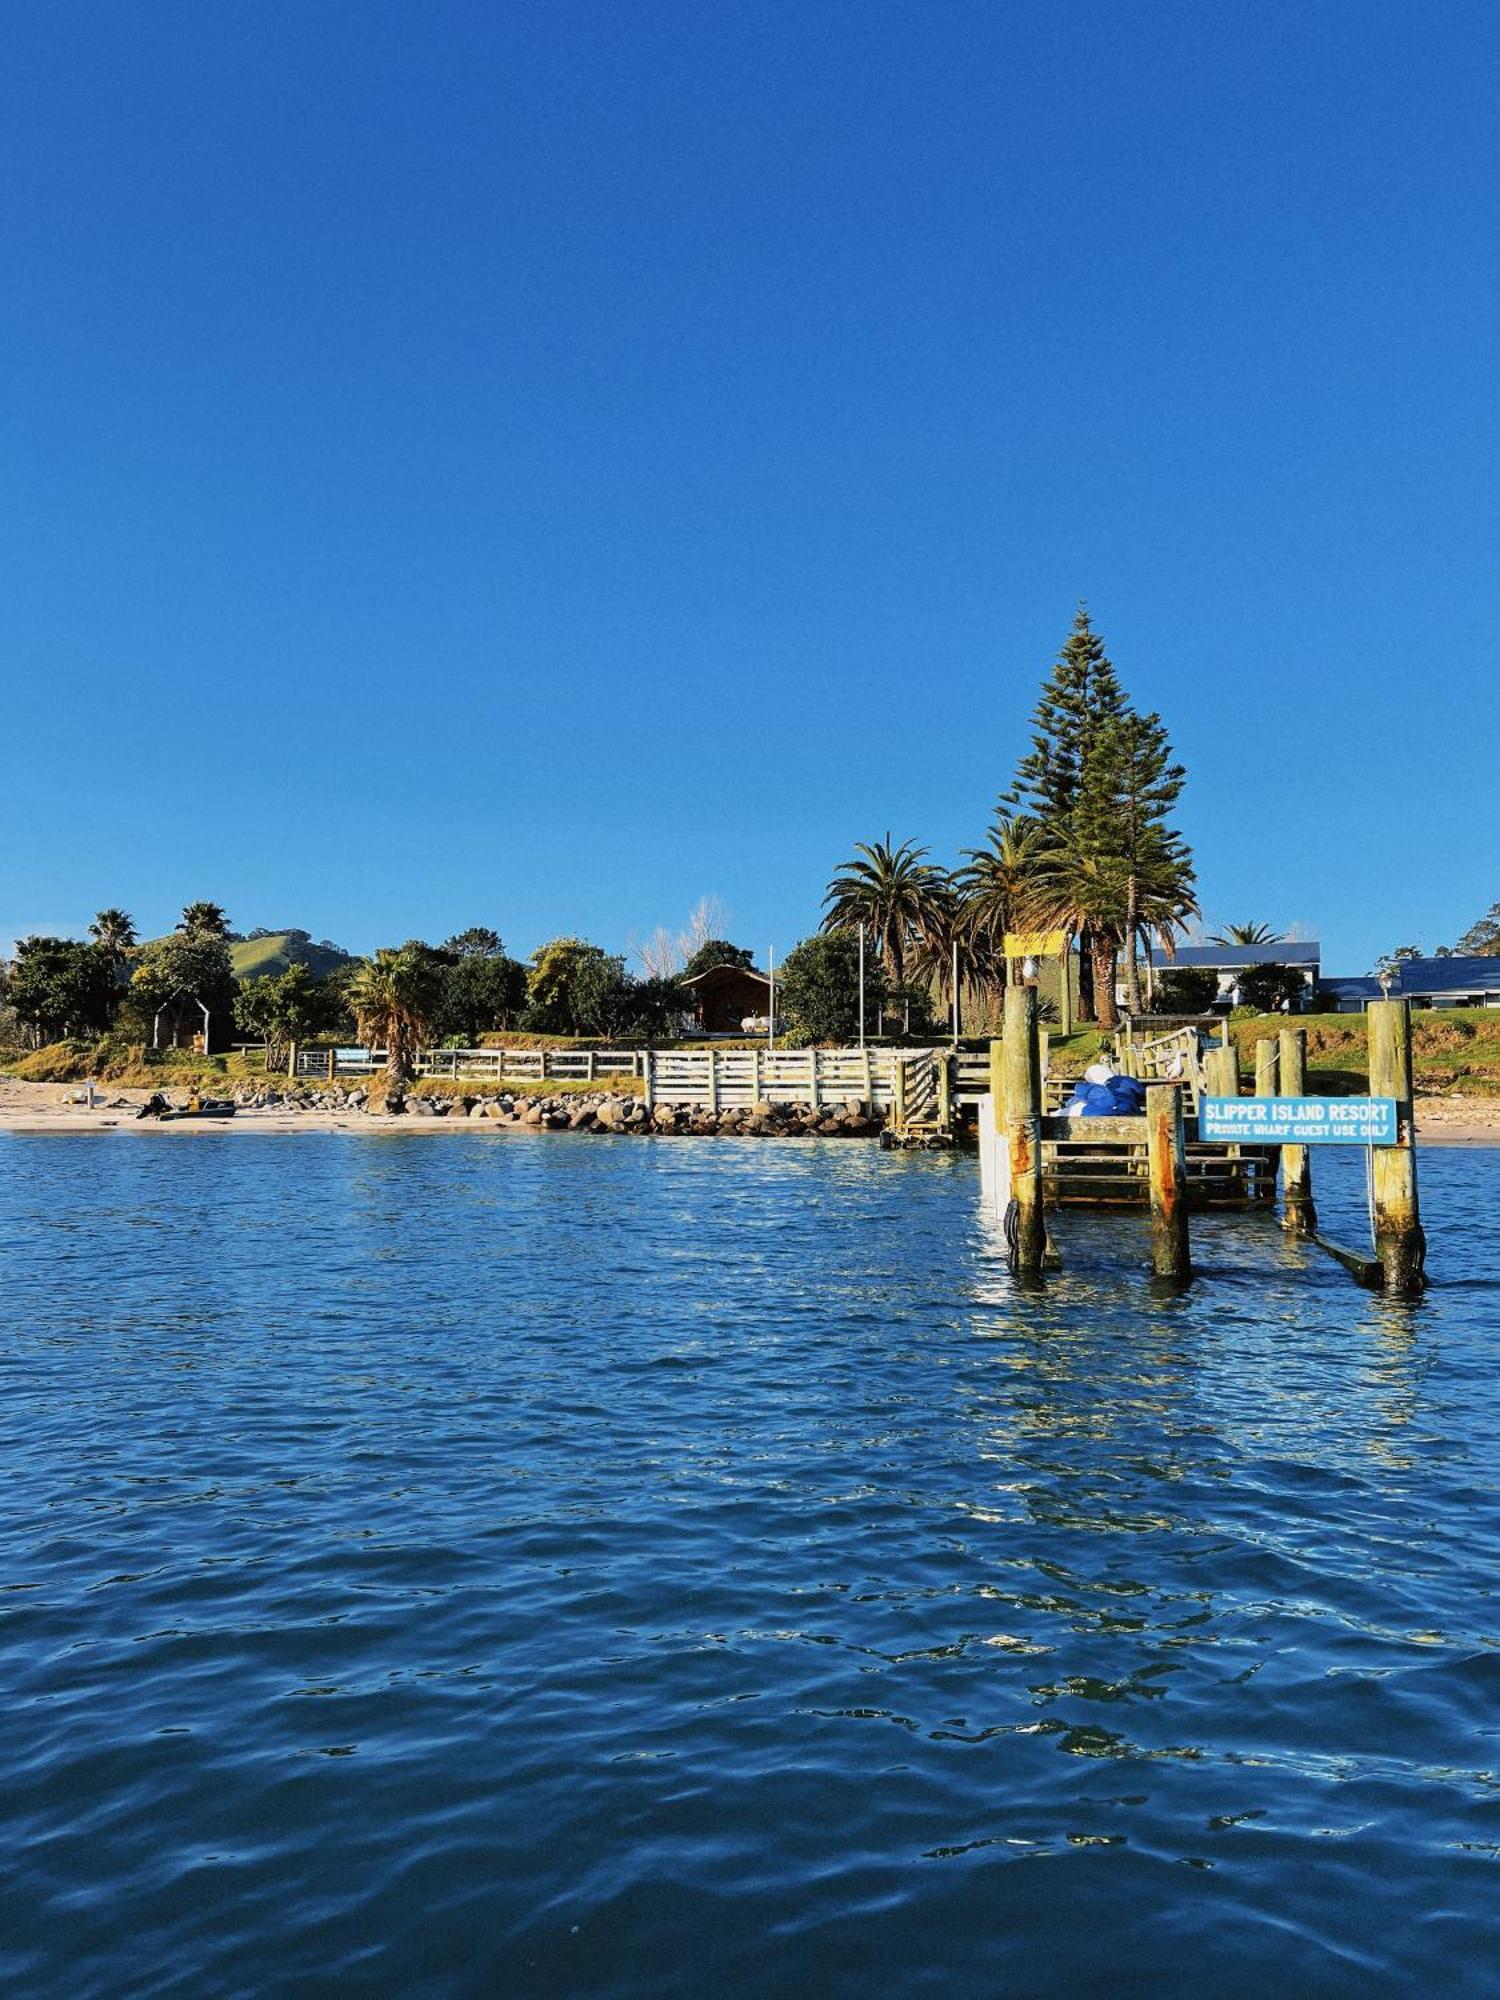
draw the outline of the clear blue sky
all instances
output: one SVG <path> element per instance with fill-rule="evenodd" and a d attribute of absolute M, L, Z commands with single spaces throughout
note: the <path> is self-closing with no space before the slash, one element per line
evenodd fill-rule
<path fill-rule="evenodd" d="M 1448 943 L 1500 893 L 1497 847 L 1497 9 L 1491 4 L 791 4 L 530 4 L 10 0 L 0 20 L 0 722 L 0 933 L 81 929 L 99 904 L 123 903 L 151 933 L 195 896 L 224 902 L 237 926 L 299 924 L 359 948 L 490 921 L 518 951 L 567 929 L 616 948 L 717 892 L 742 942 L 784 949 L 813 926 L 828 873 L 859 838 L 915 836 L 946 860 L 977 839 L 1021 749 L 1036 688 L 1084 597 L 1133 696 L 1163 712 L 1192 776 L 1183 807 L 1210 917 L 1303 924 L 1342 973 L 1400 942 Z"/>

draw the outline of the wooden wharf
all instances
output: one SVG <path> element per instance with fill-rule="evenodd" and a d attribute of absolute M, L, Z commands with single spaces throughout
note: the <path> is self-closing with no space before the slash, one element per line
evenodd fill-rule
<path fill-rule="evenodd" d="M 1192 1068 L 1175 1060 L 1142 1078 L 1148 1099 L 1144 1116 L 1083 1119 L 1048 1114 L 1045 1107 L 1035 989 L 1007 990 L 1004 1039 L 992 1045 L 990 1093 L 981 1107 L 979 1135 L 985 1193 L 1003 1216 L 1012 1266 L 1034 1276 L 1060 1267 L 1060 1255 L 1046 1227 L 1046 1209 L 1070 1202 L 1091 1206 L 1139 1205 L 1142 1186 L 1150 1217 L 1151 1269 L 1161 1279 L 1184 1285 L 1192 1278 L 1189 1215 L 1219 1197 L 1236 1206 L 1274 1202 L 1278 1166 L 1286 1171 L 1282 1225 L 1330 1253 L 1361 1283 L 1407 1299 L 1425 1288 L 1426 1241 L 1418 1207 L 1409 1002 L 1386 999 L 1368 1003 L 1371 1096 L 1396 1103 L 1396 1143 L 1370 1146 L 1373 1257 L 1328 1240 L 1317 1231 L 1307 1146 L 1239 1146 L 1187 1140 L 1185 1109 L 1194 1088 L 1214 1097 L 1239 1096 L 1238 1064 L 1230 1047 L 1200 1053 Z M 1289 1027 L 1256 1043 L 1256 1096 L 1300 1100 L 1305 1079 L 1305 1031 Z"/>

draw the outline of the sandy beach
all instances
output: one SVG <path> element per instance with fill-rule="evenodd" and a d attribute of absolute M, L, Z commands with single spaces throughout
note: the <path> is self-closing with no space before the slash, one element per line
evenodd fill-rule
<path fill-rule="evenodd" d="M 100 1085 L 98 1101 L 92 1111 L 77 1101 L 78 1085 L 30 1083 L 0 1077 L 0 1134 L 52 1134 L 106 1132 L 193 1134 L 236 1132 L 287 1133 L 334 1129 L 372 1133 L 404 1131 L 443 1132 L 470 1129 L 474 1122 L 464 1118 L 398 1117 L 313 1106 L 304 1109 L 240 1107 L 232 1119 L 161 1123 L 135 1115 L 150 1093 L 145 1090 Z M 1500 1099 L 1444 1096 L 1417 1099 L 1418 1131 L 1424 1144 L 1500 1147 Z M 485 1130 L 535 1129 L 478 1120 Z M 185 1102 L 184 1092 L 169 1093 L 174 1103 Z"/>

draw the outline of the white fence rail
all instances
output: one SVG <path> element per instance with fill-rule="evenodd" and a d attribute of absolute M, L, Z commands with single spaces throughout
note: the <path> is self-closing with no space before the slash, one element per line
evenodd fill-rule
<path fill-rule="evenodd" d="M 416 1065 L 418 1076 L 541 1082 L 550 1080 L 590 1082 L 641 1076 L 647 1052 L 633 1049 L 570 1050 L 481 1048 L 420 1050 Z"/>
<path fill-rule="evenodd" d="M 512 1049 L 490 1047 L 467 1049 L 419 1049 L 414 1066 L 418 1077 L 530 1082 L 554 1080 L 589 1081 L 639 1077 L 644 1071 L 646 1052 L 632 1049 L 571 1050 L 547 1049 Z M 387 1053 L 384 1049 L 307 1047 L 292 1045 L 285 1067 L 290 1077 L 326 1080 L 372 1076 L 384 1069 Z"/>
<path fill-rule="evenodd" d="M 884 1110 L 893 1101 L 895 1064 L 906 1053 L 888 1050 L 710 1050 L 649 1052 L 645 1070 L 648 1102 L 702 1106 L 714 1110 L 753 1105 L 762 1101 L 778 1104 L 838 1105 L 854 1099 Z"/>

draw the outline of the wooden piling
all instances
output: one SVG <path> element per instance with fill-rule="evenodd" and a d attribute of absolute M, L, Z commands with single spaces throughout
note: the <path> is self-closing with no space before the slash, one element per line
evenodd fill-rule
<path fill-rule="evenodd" d="M 1238 1052 L 1233 1042 L 1221 1042 L 1208 1048 L 1202 1057 L 1202 1087 L 1205 1095 L 1223 1098 L 1233 1098 L 1239 1096 L 1240 1086 Z M 1249 1169 L 1239 1167 L 1236 1178 L 1236 1186 L 1241 1200 L 1247 1196 L 1246 1176 Z M 1232 1145 L 1226 1150 L 1230 1160 L 1238 1161 L 1242 1158 L 1240 1146 Z"/>
<path fill-rule="evenodd" d="M 1238 1057 L 1232 1045 L 1217 1044 L 1204 1053 L 1203 1064 L 1205 1094 L 1218 1097 L 1233 1097 L 1239 1095 Z"/>
<path fill-rule="evenodd" d="M 1015 1210 L 1014 1263 L 1019 1272 L 1039 1273 L 1048 1265 L 1048 1250 L 1043 1207 L 1041 1126 L 1042 1098 L 1036 990 L 1023 984 L 1006 988 L 1001 1056 L 1005 1138 L 1008 1150 L 1011 1194 Z"/>
<path fill-rule="evenodd" d="M 1254 1047 L 1255 1067 L 1254 1094 L 1257 1098 L 1275 1098 L 1278 1093 L 1278 1044 L 1273 1037 L 1267 1036 L 1258 1040 Z M 1278 1145 L 1259 1148 L 1259 1154 L 1267 1163 L 1268 1171 L 1264 1179 L 1256 1180 L 1257 1191 L 1264 1200 L 1274 1202 L 1282 1149 Z"/>
<path fill-rule="evenodd" d="M 1270 1036 L 1265 1036 L 1255 1043 L 1255 1080 L 1254 1095 L 1258 1098 L 1275 1098 L 1278 1093 L 1278 1042 Z"/>
<path fill-rule="evenodd" d="M 1405 1297 L 1417 1296 L 1425 1286 L 1424 1270 L 1426 1243 L 1419 1212 L 1412 1093 L 1412 1059 L 1410 1002 L 1384 998 L 1367 1004 L 1367 1031 L 1371 1095 L 1396 1100 L 1398 1139 L 1396 1146 L 1372 1148 L 1372 1170 L 1375 1250 L 1387 1293 Z"/>
<path fill-rule="evenodd" d="M 1313 1235 L 1317 1228 L 1317 1217 L 1313 1197 L 1310 1149 L 1304 1146 L 1285 1145 L 1281 1152 L 1283 1209 L 1282 1216 L 1283 1227 L 1292 1234 Z M 1301 1028 L 1284 1028 L 1278 1034 L 1278 1061 L 1280 1094 L 1285 1097 L 1300 1097 L 1306 1093 L 1306 1031 Z"/>
<path fill-rule="evenodd" d="M 1147 1149 L 1150 1192 L 1152 1269 L 1155 1276 L 1184 1284 L 1191 1276 L 1186 1180 L 1186 1159 L 1181 1086 L 1173 1081 L 1147 1085 Z"/>

